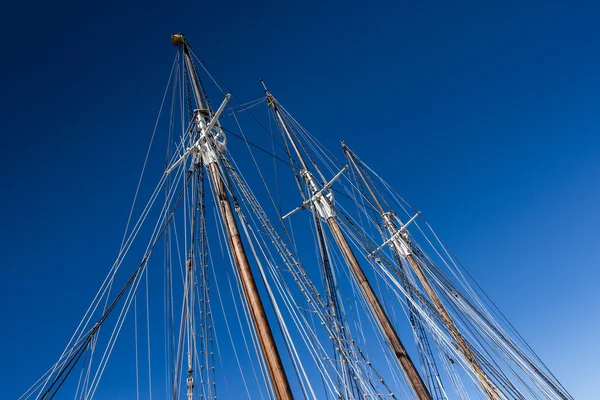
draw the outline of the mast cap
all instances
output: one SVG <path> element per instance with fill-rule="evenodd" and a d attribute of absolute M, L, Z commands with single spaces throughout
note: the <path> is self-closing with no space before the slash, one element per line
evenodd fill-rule
<path fill-rule="evenodd" d="M 182 45 L 186 42 L 184 37 L 182 33 L 177 33 L 179 34 L 172 34 L 171 37 L 172 43 L 176 46 Z"/>

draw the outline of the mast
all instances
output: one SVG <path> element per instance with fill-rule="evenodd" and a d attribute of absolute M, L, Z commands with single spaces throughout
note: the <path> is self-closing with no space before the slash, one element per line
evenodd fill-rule
<path fill-rule="evenodd" d="M 490 399 L 499 400 L 500 398 L 498 391 L 478 362 L 462 334 L 461 334 L 456 325 L 429 281 L 423 270 L 414 257 L 406 228 L 420 213 L 418 213 L 407 223 L 398 228 L 394 222 L 394 216 L 393 212 L 386 212 L 374 193 L 362 171 L 356 163 L 354 154 L 342 141 L 342 148 L 347 155 L 371 196 L 375 204 L 378 208 L 384 224 L 390 235 L 390 241 L 395 252 L 407 261 L 422 285 L 425 291 L 432 301 L 435 307 L 442 317 L 445 324 L 456 341 L 458 350 L 463 354 L 485 393 Z"/>
<path fill-rule="evenodd" d="M 268 103 L 272 107 L 277 118 L 301 164 L 301 176 L 313 195 L 302 205 L 282 218 L 286 218 L 297 211 L 312 204 L 312 211 L 325 220 L 349 268 L 365 298 L 370 309 L 387 341 L 398 360 L 412 388 L 419 400 L 431 400 L 431 396 L 425 384 L 400 339 L 387 314 L 381 304 L 341 229 L 335 216 L 331 193 L 326 193 L 335 181 L 339 178 L 346 168 L 340 172 L 328 183 L 320 189 L 317 184 L 305 161 L 278 108 L 275 100 L 268 90 L 263 82 Z"/>
<path fill-rule="evenodd" d="M 229 99 L 229 95 L 211 119 L 210 111 L 205 106 L 200 88 L 191 61 L 189 48 L 185 39 L 182 34 L 174 34 L 172 38 L 173 45 L 182 46 L 183 56 L 190 72 L 190 78 L 193 84 L 195 95 L 199 108 L 194 114 L 194 123 L 198 129 L 199 138 L 196 142 L 167 172 L 168 173 L 191 153 L 200 158 L 211 175 L 211 182 L 219 203 L 223 222 L 238 273 L 254 325 L 277 398 L 281 400 L 292 400 L 293 396 L 273 335 L 240 235 L 237 223 L 225 185 L 221 175 L 218 161 L 220 151 L 224 146 L 223 133 L 218 124 L 219 117 Z"/>

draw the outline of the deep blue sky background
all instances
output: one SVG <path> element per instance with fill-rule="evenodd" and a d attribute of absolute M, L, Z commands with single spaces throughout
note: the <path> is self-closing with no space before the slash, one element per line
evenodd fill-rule
<path fill-rule="evenodd" d="M 576 399 L 596 399 L 597 375 L 600 369 L 598 273 L 600 141 L 600 92 L 599 7 L 575 2 L 475 2 L 403 3 L 217 2 L 34 2 L 3 4 L 1 16 L 2 48 L 0 109 L 2 192 L 0 204 L 3 214 L 0 247 L 0 301 L 3 323 L 0 332 L 0 371 L 5 399 L 17 396 L 33 381 L 39 357 L 55 357 L 116 254 L 139 172 L 175 50 L 169 42 L 169 34 L 183 30 L 205 60 L 240 98 L 250 100 L 262 95 L 257 78 L 264 77 L 281 102 L 327 145 L 334 146 L 343 138 L 427 218 Z"/>

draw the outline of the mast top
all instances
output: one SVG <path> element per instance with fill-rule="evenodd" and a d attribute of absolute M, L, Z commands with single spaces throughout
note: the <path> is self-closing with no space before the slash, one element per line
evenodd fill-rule
<path fill-rule="evenodd" d="M 263 79 L 261 78 L 260 77 L 260 81 L 264 88 L 264 91 L 266 95 L 268 104 L 271 107 L 276 108 L 275 100 L 271 93 L 269 91 Z"/>
<path fill-rule="evenodd" d="M 187 65 L 190 75 L 194 90 L 195 95 L 200 112 L 205 115 L 209 115 L 209 109 L 205 106 L 203 98 L 203 92 L 201 89 L 201 85 L 198 84 L 199 77 L 196 76 L 196 72 L 191 59 L 190 48 L 182 32 L 171 35 L 171 40 L 174 46 L 182 46 L 183 53 L 185 57 L 185 61 Z"/>
<path fill-rule="evenodd" d="M 185 53 L 189 55 L 189 46 L 183 34 L 184 33 L 179 32 L 181 33 L 171 35 L 171 40 L 174 46 L 182 46 Z"/>
<path fill-rule="evenodd" d="M 186 42 L 185 38 L 181 32 L 180 33 L 171 35 L 171 40 L 173 44 L 173 45 L 178 46 L 186 44 Z"/>

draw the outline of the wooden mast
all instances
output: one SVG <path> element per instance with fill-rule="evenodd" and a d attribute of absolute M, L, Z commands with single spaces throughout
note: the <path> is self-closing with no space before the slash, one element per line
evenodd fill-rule
<path fill-rule="evenodd" d="M 378 200 L 361 170 L 356 163 L 352 151 L 342 142 L 343 151 L 347 153 L 350 160 L 368 190 L 376 205 L 379 209 L 385 225 L 391 236 L 391 242 L 394 246 L 394 250 L 401 256 L 406 259 L 439 313 L 440 313 L 445 324 L 456 341 L 458 350 L 464 355 L 467 361 L 485 393 L 491 399 L 496 400 L 500 400 L 498 392 L 495 386 L 489 379 L 487 375 L 477 361 L 473 353 L 437 294 L 434 290 L 423 270 L 414 257 L 409 243 L 398 235 L 402 232 L 391 222 L 390 213 L 386 213 L 382 205 Z"/>
<path fill-rule="evenodd" d="M 292 400 L 293 396 L 273 335 L 243 244 L 233 210 L 219 168 L 216 145 L 213 139 L 209 138 L 211 131 L 202 132 L 206 136 L 203 148 L 213 152 L 212 154 L 203 154 L 203 159 L 210 173 L 212 185 L 219 203 L 221 214 L 235 263 L 250 312 L 277 398 L 281 400 Z M 206 130 L 210 125 L 208 121 L 209 113 L 205 107 L 200 89 L 193 69 L 188 46 L 182 34 L 172 35 L 172 43 L 183 47 L 183 55 L 189 70 L 197 102 L 200 108 L 198 114 L 198 124 L 200 128 Z"/>
<path fill-rule="evenodd" d="M 333 213 L 333 205 L 323 192 L 323 189 L 318 188 L 285 122 L 282 117 L 273 97 L 265 87 L 269 105 L 273 107 L 275 113 L 302 166 L 301 176 L 310 188 L 313 195 L 313 201 L 314 207 L 325 220 L 331 231 L 337 244 L 340 249 L 347 264 L 365 297 L 371 311 L 399 362 L 408 380 L 419 400 L 431 400 L 432 398 L 426 386 L 400 339 L 387 314 L 382 306 L 341 229 L 338 222 Z"/>

